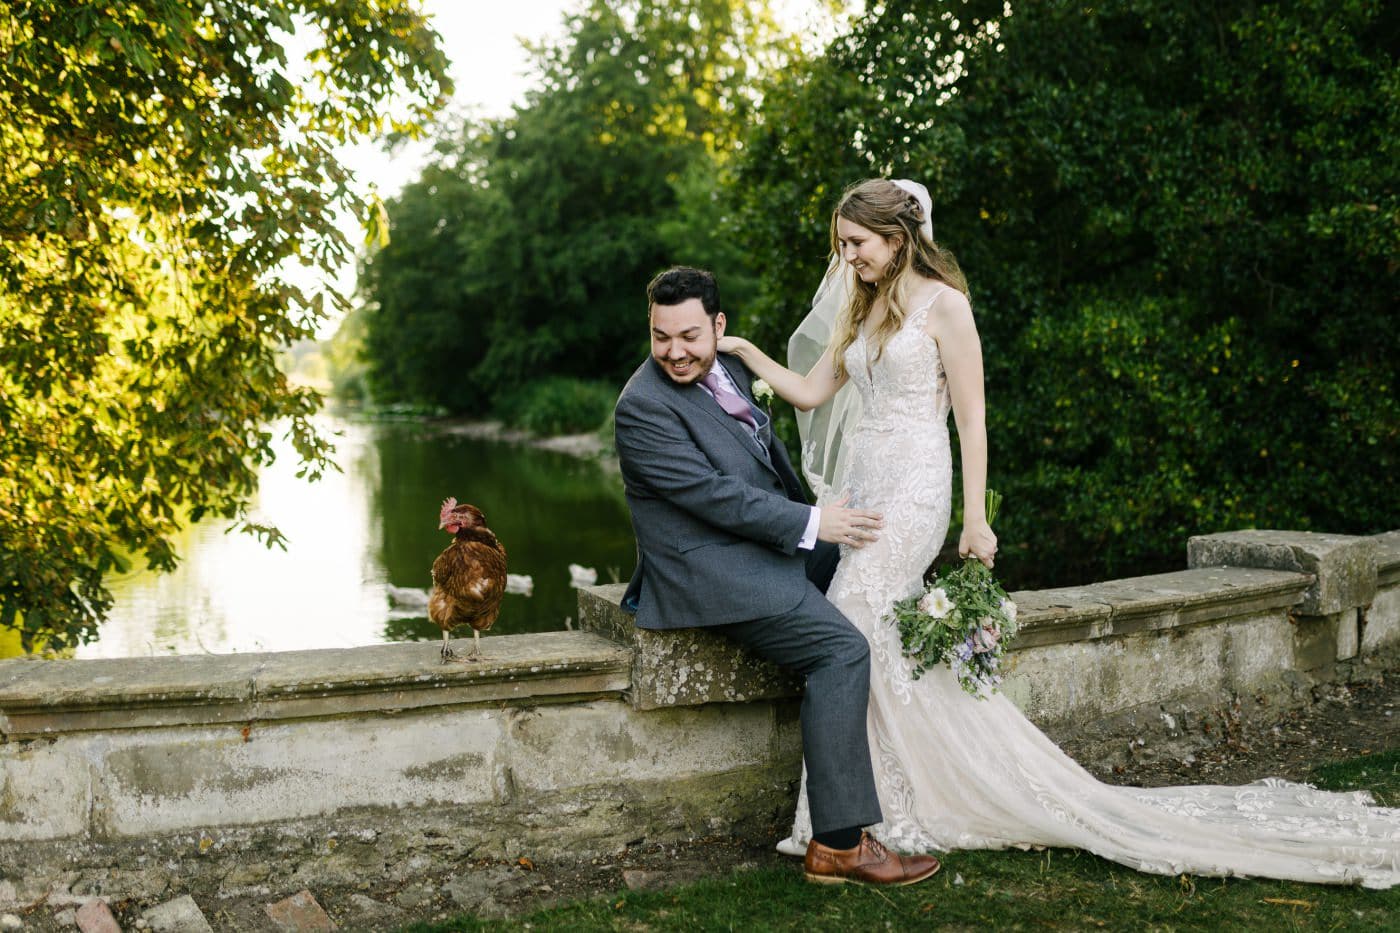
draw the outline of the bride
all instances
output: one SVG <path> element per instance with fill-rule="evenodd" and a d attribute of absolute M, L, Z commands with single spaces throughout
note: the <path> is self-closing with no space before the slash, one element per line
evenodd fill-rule
<path fill-rule="evenodd" d="M 1400 882 L 1400 809 L 1377 808 L 1366 792 L 1332 793 L 1273 778 L 1244 786 L 1120 787 L 1101 783 L 1062 752 L 1003 695 L 968 696 L 948 668 L 935 668 L 914 681 L 895 626 L 886 620 L 891 604 L 920 590 L 923 574 L 941 548 L 950 520 L 952 465 L 946 416 L 953 412 L 959 432 L 965 513 L 958 551 L 992 566 L 998 545 L 983 512 L 987 456 L 980 344 L 962 274 L 952 256 L 933 241 L 928 192 L 916 182 L 871 179 L 848 188 L 832 215 L 832 260 L 808 317 L 789 343 L 794 366 L 821 353 L 805 377 L 776 363 L 746 339 L 725 336 L 718 349 L 733 353 L 801 413 L 804 467 L 822 503 L 848 498 L 850 506 L 884 513 L 883 534 L 861 548 L 845 547 L 827 595 L 867 638 L 871 647 L 871 687 L 867 727 L 884 822 L 872 831 L 898 852 L 1053 845 L 1080 848 L 1143 871 L 1164 874 L 1232 875 L 1388 887 Z M 791 838 L 778 845 L 783 852 L 801 855 L 811 834 L 804 783 Z"/>

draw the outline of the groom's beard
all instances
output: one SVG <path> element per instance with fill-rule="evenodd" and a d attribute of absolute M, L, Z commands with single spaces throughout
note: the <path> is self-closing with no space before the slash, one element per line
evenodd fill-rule
<path fill-rule="evenodd" d="M 713 350 L 706 356 L 687 356 L 679 361 L 661 357 L 654 357 L 668 377 L 677 384 L 686 385 L 697 382 L 710 372 L 716 363 L 717 353 Z"/>

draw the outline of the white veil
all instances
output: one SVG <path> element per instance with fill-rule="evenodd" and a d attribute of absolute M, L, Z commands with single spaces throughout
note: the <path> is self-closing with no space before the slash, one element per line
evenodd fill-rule
<path fill-rule="evenodd" d="M 809 412 L 797 411 L 796 416 L 801 442 L 801 466 L 820 507 L 836 500 L 844 493 L 849 450 L 843 441 L 859 422 L 862 409 L 860 395 L 848 381 L 829 402 Z M 832 258 L 812 300 L 812 309 L 791 336 L 788 343 L 788 368 L 805 374 L 816 364 L 830 344 L 837 319 L 847 305 L 851 292 L 853 271 L 837 252 Z M 892 182 L 917 198 L 923 213 L 921 233 L 932 242 L 931 199 L 923 184 L 903 179 Z"/>

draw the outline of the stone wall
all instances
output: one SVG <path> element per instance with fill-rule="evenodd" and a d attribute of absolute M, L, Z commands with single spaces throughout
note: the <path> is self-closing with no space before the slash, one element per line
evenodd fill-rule
<path fill-rule="evenodd" d="M 177 865 L 182 857 L 324 843 L 303 882 L 359 871 L 390 871 L 397 852 L 417 859 L 602 853 L 639 840 L 655 842 L 719 833 L 770 839 L 789 819 L 800 763 L 796 680 L 705 632 L 638 632 L 618 606 L 621 587 L 595 587 L 580 593 L 581 632 L 489 637 L 482 662 L 441 665 L 434 644 L 405 644 L 291 653 L 74 661 L 0 660 L 0 906 L 42 898 L 82 900 L 74 872 L 97 859 Z M 1251 530 L 1191 539 L 1186 571 L 1064 589 L 1015 593 L 1023 625 L 1004 690 L 1038 723 L 1082 760 L 1102 763 L 1134 749 L 1174 755 L 1210 740 L 1203 727 L 1223 711 L 1305 704 L 1316 685 L 1363 676 L 1368 665 L 1387 665 L 1400 648 L 1400 532 L 1366 538 Z M 135 873 L 113 896 L 134 895 L 150 874 Z"/>
<path fill-rule="evenodd" d="M 1188 570 L 1050 590 L 1013 592 L 1022 628 L 1008 662 L 1004 691 L 1034 722 L 1084 762 L 1113 765 L 1125 756 L 1182 755 L 1218 739 L 1222 722 L 1309 703 L 1316 686 L 1365 676 L 1369 666 L 1387 666 L 1400 652 L 1400 532 L 1364 537 L 1281 531 L 1243 531 L 1192 538 L 1188 544 Z M 798 696 L 799 683 L 773 666 L 749 659 L 724 640 L 704 632 L 648 632 L 635 629 L 618 604 L 625 586 L 618 584 L 584 591 L 580 608 L 583 627 L 632 648 L 633 662 L 628 701 L 638 710 Z"/>

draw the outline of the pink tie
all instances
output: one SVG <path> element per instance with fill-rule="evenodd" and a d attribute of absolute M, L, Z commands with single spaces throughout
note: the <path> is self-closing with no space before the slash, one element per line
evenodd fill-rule
<path fill-rule="evenodd" d="M 709 389 L 720 406 L 731 416 L 745 423 L 751 428 L 756 429 L 757 425 L 747 402 L 727 386 L 713 370 L 702 378 L 702 383 Z"/>

